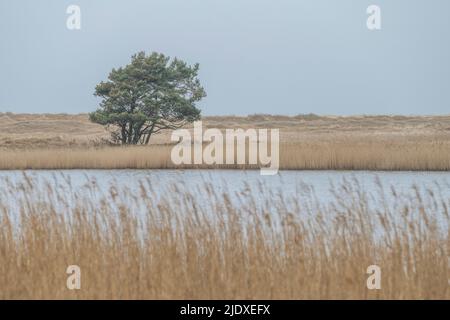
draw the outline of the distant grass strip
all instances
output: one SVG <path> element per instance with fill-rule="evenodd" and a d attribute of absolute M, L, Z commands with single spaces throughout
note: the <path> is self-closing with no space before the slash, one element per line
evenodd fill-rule
<path fill-rule="evenodd" d="M 414 141 L 414 139 L 402 141 L 396 140 L 392 142 L 382 141 L 369 141 L 365 142 L 361 139 L 345 141 L 341 139 L 337 142 L 325 141 L 282 143 L 280 147 L 280 169 L 297 170 L 396 170 L 445 171 L 450 170 L 450 142 L 441 141 L 437 142 L 422 140 Z M 185 168 L 228 168 L 232 169 L 257 168 L 259 166 L 233 165 L 191 165 L 177 166 L 172 163 L 170 156 L 172 146 L 167 144 L 159 145 L 128 147 L 71 148 L 66 147 L 60 148 L 20 150 L 6 149 L 0 151 L 0 170 L 25 169 L 162 169 Z"/>

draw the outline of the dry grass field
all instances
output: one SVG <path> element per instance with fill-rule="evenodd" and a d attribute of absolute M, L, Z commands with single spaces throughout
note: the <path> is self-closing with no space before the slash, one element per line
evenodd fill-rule
<path fill-rule="evenodd" d="M 281 141 L 280 152 L 280 168 L 285 169 L 413 170 L 450 170 L 450 116 L 409 117 L 405 116 L 318 116 L 311 114 L 290 117 L 286 116 L 255 115 L 244 117 L 227 116 L 217 117 L 204 117 L 203 122 L 204 126 L 210 128 L 279 128 Z M 173 168 L 170 158 L 170 131 L 152 137 L 150 146 L 121 148 L 108 146 L 107 142 L 109 135 L 102 126 L 90 122 L 86 114 L 73 115 L 57 114 L 20 114 L 2 113 L 0 117 L 0 169 L 25 169 L 128 168 Z"/>
<path fill-rule="evenodd" d="M 24 174 L 23 179 L 16 182 L 8 181 L 1 195 L 18 199 L 18 207 L 14 208 L 5 203 L 0 204 L 0 299 L 278 299 L 450 299 L 448 256 L 450 252 L 449 203 L 436 192 L 417 190 L 415 198 L 400 196 L 395 189 L 378 191 L 385 194 L 390 193 L 395 198 L 393 207 L 379 196 L 379 210 L 369 204 L 366 194 L 357 181 L 348 181 L 334 187 L 335 196 L 327 206 L 310 193 L 306 202 L 295 198 L 283 199 L 276 197 L 257 211 L 254 203 L 257 190 L 236 190 L 241 204 L 230 201 L 230 195 L 220 192 L 211 184 L 203 185 L 210 199 L 207 206 L 196 202 L 192 192 L 182 185 L 174 185 L 158 199 L 152 191 L 152 181 L 142 181 L 139 193 L 133 193 L 125 186 L 111 185 L 109 193 L 94 201 L 92 195 L 98 192 L 95 183 L 87 184 L 81 192 L 71 193 L 50 181 L 44 189 Z M 77 264 L 81 269 L 81 290 L 67 290 L 66 267 Z M 367 290 L 367 267 L 375 264 L 381 268 L 381 290 Z M 147 207 L 143 216 L 137 215 L 130 210 L 130 202 Z M 437 204 L 442 204 L 442 210 L 436 210 Z"/>

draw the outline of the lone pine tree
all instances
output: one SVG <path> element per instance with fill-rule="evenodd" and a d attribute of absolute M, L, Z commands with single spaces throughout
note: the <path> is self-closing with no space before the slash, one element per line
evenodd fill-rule
<path fill-rule="evenodd" d="M 178 129 L 186 124 L 200 119 L 200 111 L 195 104 L 207 95 L 201 85 L 198 77 L 199 64 L 190 66 L 185 62 L 176 58 L 172 59 L 162 54 L 154 53 L 147 55 L 143 51 L 132 56 L 131 63 L 122 68 L 112 70 L 107 81 L 102 82 L 96 86 L 95 95 L 102 98 L 99 108 L 89 115 L 91 121 L 104 125 L 111 129 L 114 141 L 123 144 L 148 144 L 151 136 L 165 129 Z"/>

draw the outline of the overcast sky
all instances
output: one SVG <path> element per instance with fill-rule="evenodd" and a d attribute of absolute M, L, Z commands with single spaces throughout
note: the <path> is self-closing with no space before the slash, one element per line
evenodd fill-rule
<path fill-rule="evenodd" d="M 271 113 L 292 115 L 302 113 L 333 114 L 450 114 L 450 0 L 440 0 L 234 0 L 0 0 L 0 111 L 40 113 L 47 112 L 81 113 L 95 110 L 99 100 L 93 96 L 95 85 L 106 78 L 111 69 L 128 63 L 132 54 L 141 50 L 154 51 L 181 58 L 191 63 L 200 62 L 200 79 L 209 96 L 200 103 L 204 115 Z M 370 31 L 366 28 L 367 8 L 371 3 L 381 6 L 382 30 Z M 66 9 L 71 3 L 81 7 L 81 30 L 68 30 L 66 26 Z"/>

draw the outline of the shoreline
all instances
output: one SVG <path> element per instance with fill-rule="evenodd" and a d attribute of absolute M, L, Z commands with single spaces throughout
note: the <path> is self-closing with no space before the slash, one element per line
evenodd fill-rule
<path fill-rule="evenodd" d="M 223 168 L 225 167 L 217 168 L 210 167 L 212 168 L 136 168 L 117 168 L 113 169 L 105 168 L 80 168 L 60 169 L 56 168 L 52 169 L 35 169 L 31 168 L 19 169 L 0 169 L 0 172 L 7 172 L 18 171 L 23 172 L 46 171 L 53 171 L 57 172 L 64 171 L 123 171 L 128 170 L 145 171 L 149 170 L 154 171 L 203 171 L 207 172 L 210 171 L 247 171 L 251 172 L 258 171 L 262 168 Z M 350 172 L 385 173 L 448 173 L 450 170 L 407 170 L 409 169 L 401 170 L 363 169 L 278 169 L 279 172 L 301 171 L 308 172 Z"/>

